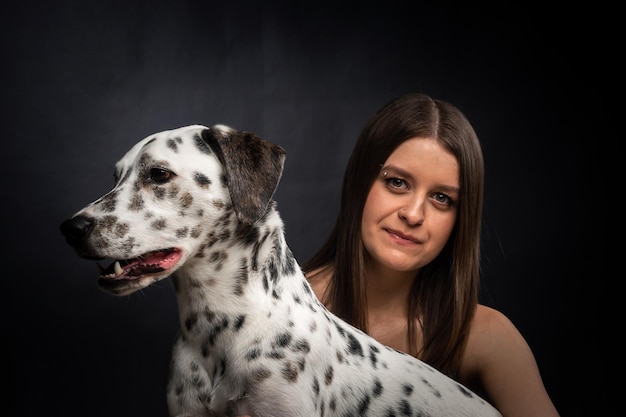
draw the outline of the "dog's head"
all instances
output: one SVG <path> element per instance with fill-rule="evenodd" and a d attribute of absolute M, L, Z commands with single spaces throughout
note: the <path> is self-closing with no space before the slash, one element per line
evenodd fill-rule
<path fill-rule="evenodd" d="M 150 135 L 134 145 L 116 164 L 115 185 L 111 191 L 86 206 L 61 224 L 60 228 L 67 241 L 81 257 L 94 260 L 113 259 L 108 268 L 102 268 L 99 283 L 103 289 L 117 295 L 130 294 L 170 275 L 193 256 L 201 258 L 203 249 L 230 237 L 238 227 L 254 224 L 265 215 L 282 174 L 285 152 L 281 147 L 264 140 L 249 132 L 236 130 L 223 125 L 209 127 L 194 125 Z"/>

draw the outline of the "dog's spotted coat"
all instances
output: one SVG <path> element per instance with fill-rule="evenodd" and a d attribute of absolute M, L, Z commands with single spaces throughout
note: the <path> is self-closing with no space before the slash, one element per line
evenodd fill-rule
<path fill-rule="evenodd" d="M 173 350 L 167 399 L 171 416 L 228 416 L 247 414 L 257 417 L 306 416 L 332 417 L 357 416 L 464 416 L 487 417 L 501 414 L 470 390 L 417 359 L 383 345 L 334 316 L 315 297 L 285 241 L 283 224 L 272 198 L 282 172 L 285 150 L 250 133 L 219 125 L 209 127 L 194 125 L 151 135 L 135 145 L 116 165 L 116 184 L 110 192 L 85 207 L 61 225 L 62 232 L 81 257 L 97 260 L 108 258 L 120 260 L 101 270 L 99 285 L 114 295 L 127 295 L 171 275 L 179 308 L 181 332 Z"/>

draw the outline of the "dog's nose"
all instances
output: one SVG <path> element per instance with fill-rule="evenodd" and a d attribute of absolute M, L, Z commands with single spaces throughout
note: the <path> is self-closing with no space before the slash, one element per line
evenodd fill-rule
<path fill-rule="evenodd" d="M 93 219 L 80 215 L 66 220 L 60 225 L 60 232 L 65 236 L 67 243 L 73 246 L 79 245 L 83 240 L 92 230 L 94 223 Z"/>

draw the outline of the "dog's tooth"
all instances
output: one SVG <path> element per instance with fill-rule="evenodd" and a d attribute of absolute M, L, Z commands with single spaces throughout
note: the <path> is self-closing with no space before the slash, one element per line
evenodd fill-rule
<path fill-rule="evenodd" d="M 120 265 L 118 261 L 117 260 L 114 264 L 114 268 L 115 274 L 116 276 L 120 276 L 123 272 L 123 270 Z"/>

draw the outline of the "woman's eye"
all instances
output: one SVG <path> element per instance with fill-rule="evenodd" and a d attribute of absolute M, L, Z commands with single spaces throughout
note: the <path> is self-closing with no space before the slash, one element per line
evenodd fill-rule
<path fill-rule="evenodd" d="M 403 179 L 397 178 L 387 178 L 386 181 L 389 186 L 396 189 L 407 188 L 407 184 L 406 183 Z"/>
<path fill-rule="evenodd" d="M 158 184 L 162 184 L 167 182 L 173 178 L 174 174 L 170 171 L 160 168 L 151 168 L 150 171 L 150 179 L 156 183 Z"/>
<path fill-rule="evenodd" d="M 452 206 L 454 204 L 454 200 L 449 196 L 443 193 L 435 193 L 434 198 L 437 202 L 448 206 Z"/>

